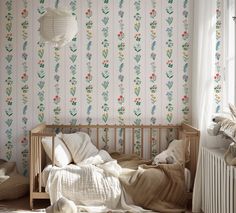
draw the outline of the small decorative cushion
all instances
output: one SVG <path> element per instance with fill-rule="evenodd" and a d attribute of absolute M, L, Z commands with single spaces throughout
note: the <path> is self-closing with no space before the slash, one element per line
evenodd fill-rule
<path fill-rule="evenodd" d="M 6 180 L 2 183 L 0 185 L 0 200 L 16 199 L 21 197 L 25 195 L 29 192 L 29 185 L 28 180 L 26 177 L 19 175 L 13 175 L 15 176 L 11 176 Z"/>
<path fill-rule="evenodd" d="M 0 166 L 0 176 L 8 175 L 12 175 L 17 174 L 16 163 L 14 162 L 8 162 L 4 160 L 1 159 Z"/>
<path fill-rule="evenodd" d="M 77 164 L 86 159 L 92 156 L 94 156 L 98 153 L 98 149 L 94 146 L 88 134 L 83 132 L 75 132 L 77 133 L 67 134 L 62 134 L 62 138 L 64 142 L 70 151 L 74 162 L 75 163 Z"/>
<path fill-rule="evenodd" d="M 46 208 L 46 213 L 77 213 L 77 208 L 74 202 L 64 197 L 61 197 L 61 198 L 57 200 L 54 204 Z"/>
<path fill-rule="evenodd" d="M 15 162 L 11 162 L 1 161 L 0 164 L 0 180 L 1 178 L 0 185 L 0 200 L 16 199 L 21 197 L 25 195 L 29 192 L 29 182 L 27 178 L 23 176 L 18 174 L 16 168 L 16 164 Z"/>
<path fill-rule="evenodd" d="M 185 156 L 186 152 L 185 141 L 183 140 L 174 140 L 169 144 L 168 148 L 156 156 L 153 161 L 154 162 L 152 163 L 157 165 L 162 163 L 166 164 L 179 163 L 183 165 L 185 164 Z"/>
<path fill-rule="evenodd" d="M 54 154 L 55 164 L 56 166 L 61 167 L 65 166 L 72 162 L 72 157 L 70 152 L 62 140 L 59 135 L 56 135 L 55 139 L 54 140 L 54 144 L 55 150 Z M 52 137 L 44 137 L 42 140 L 42 144 L 45 151 L 47 155 L 50 159 L 52 162 Z"/>

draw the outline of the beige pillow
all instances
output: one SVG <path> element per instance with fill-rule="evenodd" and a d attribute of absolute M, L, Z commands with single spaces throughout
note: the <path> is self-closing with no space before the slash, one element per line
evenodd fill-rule
<path fill-rule="evenodd" d="M 67 134 L 62 134 L 62 138 L 64 142 L 70 151 L 74 162 L 75 163 L 77 164 L 86 159 L 92 156 L 94 156 L 98 153 L 98 149 L 94 146 L 88 134 L 83 132 L 75 132 L 77 133 Z"/>
<path fill-rule="evenodd" d="M 185 157 L 186 153 L 185 140 L 174 140 L 169 144 L 168 148 L 156 156 L 153 161 L 154 162 L 152 163 L 157 165 L 161 163 L 178 163 L 182 165 L 186 164 L 185 163 Z"/>
<path fill-rule="evenodd" d="M 26 177 L 19 175 L 13 175 L 15 176 L 11 176 L 6 180 L 2 183 L 0 185 L 0 200 L 15 199 L 19 198 L 25 195 L 29 192 L 29 185 L 28 180 Z"/>
<path fill-rule="evenodd" d="M 15 199 L 23 196 L 28 193 L 29 189 L 29 185 L 28 180 L 26 177 L 22 176 L 17 173 L 16 164 L 15 162 L 8 162 L 1 160 L 0 163 L 0 180 L 1 178 L 0 185 L 0 200 L 13 199 Z"/>
<path fill-rule="evenodd" d="M 55 138 L 54 142 L 55 150 L 54 154 L 55 164 L 56 166 L 61 167 L 65 166 L 72 162 L 72 157 L 70 152 L 58 134 Z M 50 159 L 52 162 L 52 137 L 44 137 L 42 140 L 42 144 L 45 151 L 47 155 Z"/>

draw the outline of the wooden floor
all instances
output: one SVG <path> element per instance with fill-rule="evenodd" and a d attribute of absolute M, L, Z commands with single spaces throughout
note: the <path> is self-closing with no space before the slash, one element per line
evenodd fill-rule
<path fill-rule="evenodd" d="M 32 211 L 29 207 L 29 197 L 27 196 L 24 197 L 16 200 L 2 201 L 0 201 L 0 212 L 2 213 L 2 212 L 6 213 L 11 212 L 17 212 L 21 213 L 25 212 L 44 212 L 44 209 L 51 204 L 49 202 L 48 200 L 39 200 L 35 206 L 35 209 Z"/>
<path fill-rule="evenodd" d="M 39 201 L 35 204 L 35 208 L 32 212 L 29 207 L 29 197 L 27 196 L 16 200 L 6 201 L 0 201 L 0 212 L 3 213 L 18 213 L 41 212 L 45 212 L 45 208 L 50 205 L 49 201 L 47 200 L 37 200 Z M 187 211 L 186 213 L 191 213 L 191 211 Z"/>

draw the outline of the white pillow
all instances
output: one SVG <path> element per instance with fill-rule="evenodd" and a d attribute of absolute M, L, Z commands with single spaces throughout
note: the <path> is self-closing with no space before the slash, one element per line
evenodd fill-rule
<path fill-rule="evenodd" d="M 64 142 L 70 151 L 72 156 L 73 161 L 77 164 L 86 159 L 92 156 L 94 156 L 98 153 L 98 149 L 94 146 L 88 134 L 83 132 L 75 132 L 77 133 L 67 134 L 62 134 L 62 138 Z"/>
<path fill-rule="evenodd" d="M 69 151 L 66 146 L 62 140 L 57 134 L 54 140 L 55 151 L 54 152 L 55 165 L 59 167 L 62 167 L 67 165 L 72 162 L 72 157 Z M 42 144 L 44 149 L 46 153 L 52 162 L 52 137 L 43 137 L 42 140 Z"/>
<path fill-rule="evenodd" d="M 153 161 L 154 162 L 152 163 L 157 165 L 161 163 L 179 163 L 183 165 L 185 164 L 185 155 L 186 151 L 185 142 L 184 140 L 174 140 L 169 144 L 168 148 L 156 156 Z"/>

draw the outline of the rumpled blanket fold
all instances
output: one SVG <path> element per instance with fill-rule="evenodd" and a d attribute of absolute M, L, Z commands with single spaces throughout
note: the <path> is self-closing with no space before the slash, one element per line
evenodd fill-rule
<path fill-rule="evenodd" d="M 186 191 L 184 179 L 184 168 L 179 164 L 164 164 L 156 166 L 154 165 L 139 164 L 137 158 L 133 160 L 128 158 L 126 160 L 122 159 L 122 155 L 115 158 L 128 170 L 130 166 L 131 167 L 137 166 L 139 169 L 135 170 L 130 169 L 130 172 L 122 173 L 119 178 L 121 180 L 121 184 L 124 188 L 125 193 L 127 197 L 132 200 L 133 204 L 140 206 L 145 209 L 149 209 L 154 211 L 165 212 L 180 212 L 185 210 L 186 200 Z M 142 162 L 142 160 L 139 161 Z"/>

